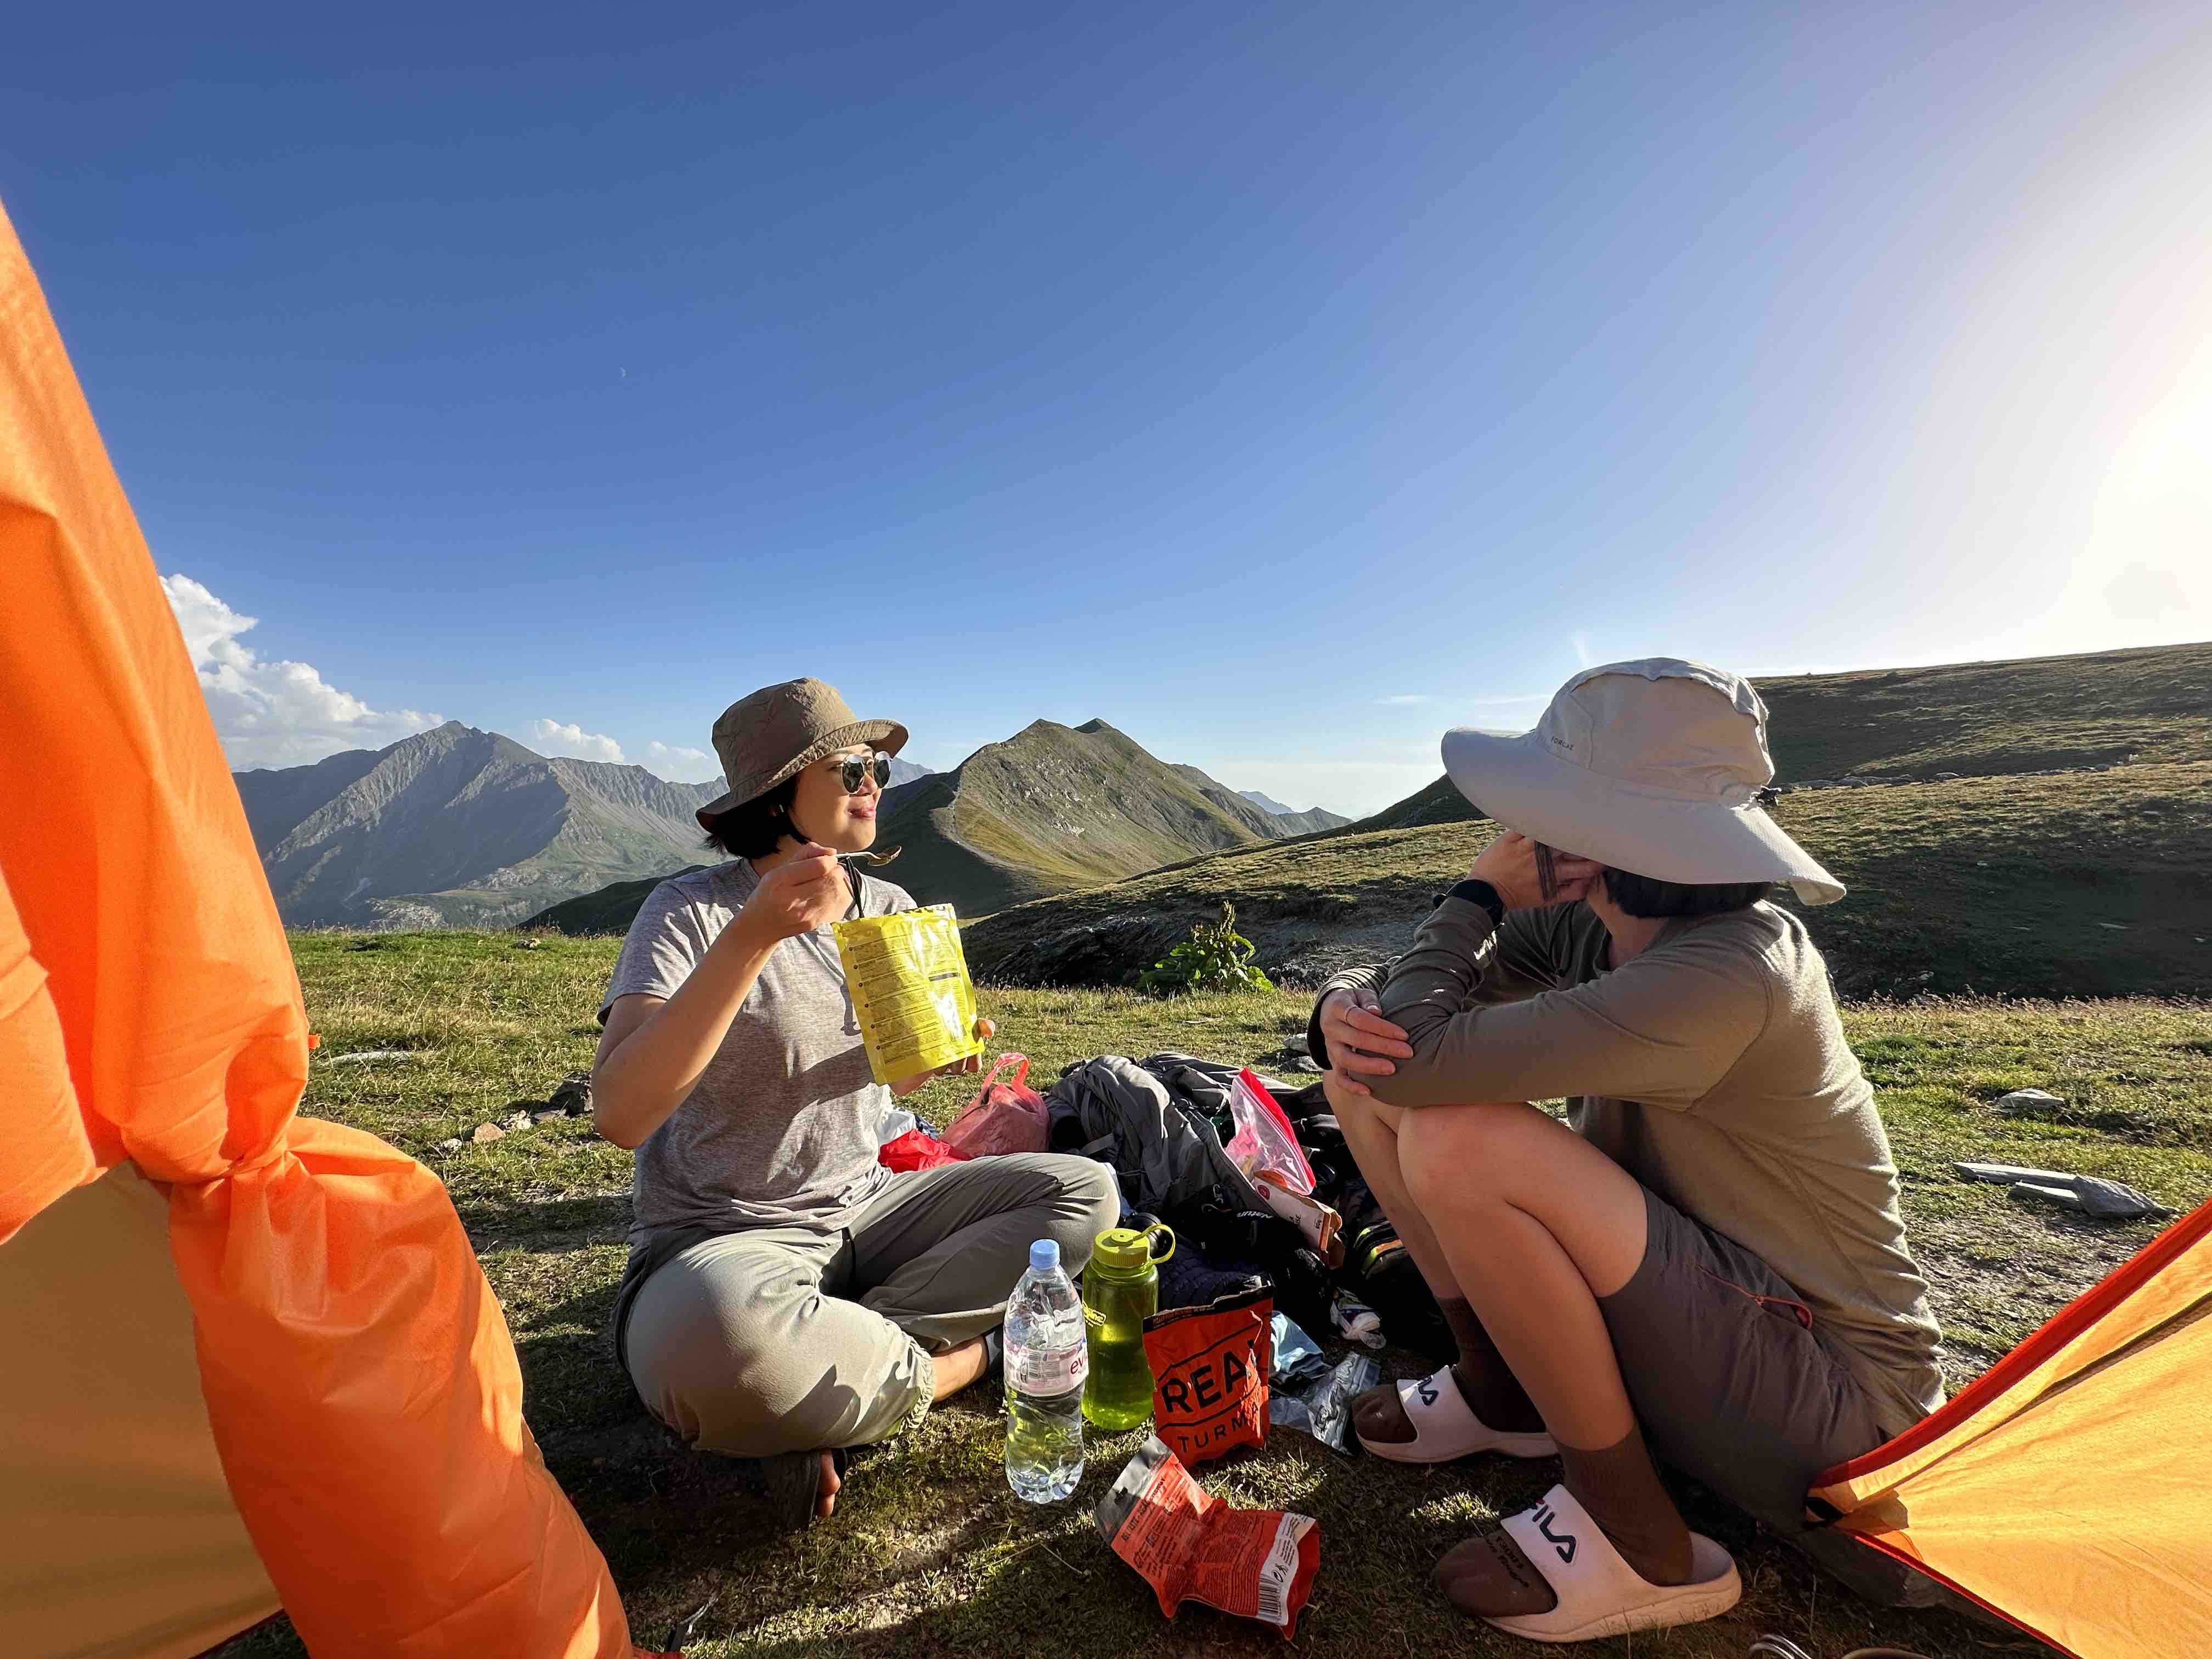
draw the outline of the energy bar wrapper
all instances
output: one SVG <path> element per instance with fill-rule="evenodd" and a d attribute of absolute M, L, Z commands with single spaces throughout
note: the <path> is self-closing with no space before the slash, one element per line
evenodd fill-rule
<path fill-rule="evenodd" d="M 984 1046 L 975 1036 L 976 1013 L 974 988 L 964 958 L 957 918 L 951 906 L 942 904 L 836 923 L 835 939 L 875 1082 L 888 1085 L 981 1054 Z"/>
<path fill-rule="evenodd" d="M 1172 1620 L 1182 1601 L 1195 1601 L 1231 1614 L 1270 1624 L 1287 1640 L 1294 1636 L 1298 1614 L 1309 1599 L 1319 1564 L 1319 1528 L 1312 1518 L 1288 1512 L 1235 1509 L 1202 1489 L 1163 1441 L 1155 1435 L 1133 1456 L 1098 1506 L 1095 1522 L 1115 1554 L 1133 1566 L 1152 1587 L 1164 1616 Z"/>

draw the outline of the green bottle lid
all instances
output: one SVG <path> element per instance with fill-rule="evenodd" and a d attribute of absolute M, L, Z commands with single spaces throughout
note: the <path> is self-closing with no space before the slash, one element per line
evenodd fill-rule
<path fill-rule="evenodd" d="M 1141 1277 L 1147 1268 L 1172 1256 L 1176 1243 L 1172 1231 L 1163 1223 L 1154 1223 L 1141 1230 L 1125 1227 L 1112 1228 L 1097 1236 L 1091 1267 L 1115 1277 Z M 1155 1237 L 1164 1237 L 1167 1249 L 1154 1254 Z"/>

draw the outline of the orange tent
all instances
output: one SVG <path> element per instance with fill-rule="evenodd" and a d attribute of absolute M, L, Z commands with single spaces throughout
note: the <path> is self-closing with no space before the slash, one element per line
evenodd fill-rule
<path fill-rule="evenodd" d="M 16 1659 L 74 1654 L 192 1655 L 283 1607 L 318 1658 L 450 1655 L 632 1658 L 628 1625 L 603 1559 L 544 1465 L 521 1415 L 519 1365 L 502 1316 L 440 1181 L 374 1136 L 295 1115 L 307 1072 L 307 1023 L 277 915 L 179 633 L 13 228 L 0 213 L 0 1311 L 9 1340 L 0 1393 L 0 1650 Z"/>
<path fill-rule="evenodd" d="M 2212 1522 L 2203 1503 L 2212 1447 L 2205 1384 L 2212 1364 L 2212 1203 L 2178 1223 L 2117 1272 L 2077 1299 L 1939 1412 L 1889 1444 L 1820 1475 L 1812 1494 L 1814 1511 L 2077 1659 L 2200 1659 L 2212 1651 Z"/>

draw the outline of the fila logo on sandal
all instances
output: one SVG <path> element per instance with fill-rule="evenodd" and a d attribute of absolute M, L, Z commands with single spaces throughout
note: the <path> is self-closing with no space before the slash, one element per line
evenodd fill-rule
<path fill-rule="evenodd" d="M 1540 1535 L 1555 1547 L 1563 1563 L 1571 1565 L 1577 1547 L 1575 1534 L 1557 1533 L 1552 1530 L 1552 1523 L 1559 1517 L 1547 1504 L 1539 1503 L 1533 1514 Z"/>

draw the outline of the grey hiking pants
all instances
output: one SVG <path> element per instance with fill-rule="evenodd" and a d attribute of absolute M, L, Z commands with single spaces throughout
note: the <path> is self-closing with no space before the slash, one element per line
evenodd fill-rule
<path fill-rule="evenodd" d="M 628 1370 L 647 1408 L 697 1449 L 747 1457 L 876 1443 L 921 1418 L 933 1398 L 931 1356 L 982 1334 L 998 1323 L 1034 1240 L 1055 1239 L 1071 1275 L 1087 1263 L 1097 1234 L 1116 1224 L 1121 1200 L 1111 1170 L 1087 1158 L 1042 1153 L 1000 1156 L 896 1176 L 839 1231 L 765 1227 L 709 1237 L 686 1248 L 649 1273 L 629 1310 L 625 1346 Z"/>

